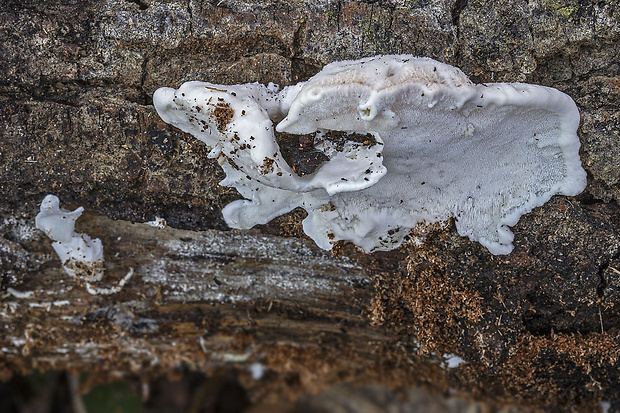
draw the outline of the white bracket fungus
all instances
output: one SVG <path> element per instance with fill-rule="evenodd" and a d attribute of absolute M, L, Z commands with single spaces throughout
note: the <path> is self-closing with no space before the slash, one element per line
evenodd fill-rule
<path fill-rule="evenodd" d="M 305 232 L 322 248 L 330 249 L 337 240 L 349 240 L 368 251 L 396 249 L 416 224 L 443 221 L 454 217 L 459 234 L 481 243 L 494 254 L 508 254 L 512 249 L 513 234 L 508 227 L 514 226 L 522 215 L 543 204 L 555 194 L 576 195 L 585 188 L 586 175 L 581 166 L 578 150 L 580 145 L 576 132 L 580 114 L 569 96 L 553 88 L 517 83 L 474 84 L 457 68 L 426 58 L 400 55 L 376 57 L 330 64 L 307 82 L 284 88 L 280 93 L 275 85 L 250 84 L 229 86 L 198 82 L 187 82 L 177 90 L 161 87 L 153 96 L 155 108 L 163 120 L 191 134 L 212 147 L 209 157 L 216 158 L 227 174 L 221 185 L 234 186 L 245 199 L 233 202 L 223 209 L 224 218 L 231 227 L 244 229 L 264 223 L 299 206 L 309 213 L 303 224 Z M 323 152 L 327 160 L 311 174 L 299 176 L 284 159 L 275 133 L 304 134 L 313 138 L 316 150 Z"/>
<path fill-rule="evenodd" d="M 106 288 L 92 287 L 91 282 L 99 282 L 102 278 L 104 273 L 103 262 L 103 247 L 99 238 L 92 239 L 86 234 L 74 232 L 75 223 L 85 209 L 80 207 L 73 211 L 68 211 L 60 208 L 58 196 L 48 195 L 42 200 L 40 211 L 35 218 L 35 226 L 44 232 L 53 241 L 52 246 L 59 257 L 63 267 L 68 275 L 86 283 L 86 289 L 91 294 L 111 294 L 119 292 L 133 274 L 132 268 L 117 286 Z"/>

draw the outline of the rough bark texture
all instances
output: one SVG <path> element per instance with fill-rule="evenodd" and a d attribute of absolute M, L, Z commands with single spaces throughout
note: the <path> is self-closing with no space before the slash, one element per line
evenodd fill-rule
<path fill-rule="evenodd" d="M 289 399 L 339 383 L 385 386 L 383 390 L 360 391 L 338 386 L 319 400 L 300 398 L 298 410 L 333 411 L 348 396 L 370 412 L 373 406 L 398 404 L 405 412 L 413 392 L 399 401 L 391 391 L 419 386 L 499 403 L 560 409 L 591 409 L 603 400 L 620 411 L 620 127 L 620 16 L 616 1 L 533 0 L 323 1 L 158 0 L 8 1 L 0 2 L 0 253 L 2 301 L 0 346 L 3 378 L 37 369 L 91 370 L 106 376 L 153 378 L 182 368 L 215 374 L 231 367 L 252 401 Z M 240 196 L 232 189 L 217 186 L 223 175 L 203 144 L 160 121 L 152 105 L 151 94 L 160 86 L 178 87 L 184 81 L 291 83 L 307 79 L 330 61 L 399 53 L 428 56 L 459 67 L 476 82 L 523 81 L 556 87 L 575 98 L 581 113 L 581 158 L 588 175 L 588 188 L 578 197 L 557 197 L 524 217 L 515 228 L 515 249 L 509 256 L 492 256 L 486 249 L 459 236 L 453 226 L 429 229 L 428 243 L 420 249 L 407 244 L 396 252 L 365 255 L 342 243 L 333 255 L 317 249 L 301 232 L 299 210 L 262 227 L 241 233 L 227 229 L 220 208 Z M 78 223 L 78 230 L 103 239 L 107 284 L 115 283 L 132 267 L 136 274 L 119 295 L 92 296 L 65 274 L 45 237 L 34 229 L 33 219 L 43 196 L 54 192 L 64 203 L 87 206 L 88 212 Z M 446 371 L 441 354 L 456 353 L 469 363 Z M 261 380 L 253 380 L 247 367 L 258 362 L 268 371 Z M 164 230 L 137 223 L 150 220 L 163 216 L 170 226 Z"/>

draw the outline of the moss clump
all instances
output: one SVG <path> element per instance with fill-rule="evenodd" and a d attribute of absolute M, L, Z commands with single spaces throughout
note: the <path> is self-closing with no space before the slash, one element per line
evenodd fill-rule
<path fill-rule="evenodd" d="M 563 17 L 568 19 L 569 18 L 578 10 L 578 4 L 575 2 L 571 2 L 567 4 L 552 4 L 551 6 L 555 12 Z"/>

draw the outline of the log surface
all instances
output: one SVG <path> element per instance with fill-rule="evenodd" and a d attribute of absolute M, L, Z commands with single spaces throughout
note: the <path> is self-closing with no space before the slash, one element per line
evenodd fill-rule
<path fill-rule="evenodd" d="M 619 410 L 620 232 L 620 22 L 615 1 L 580 2 L 524 1 L 321 1 L 161 0 L 7 1 L 0 3 L 0 173 L 1 377 L 47 369 L 95 372 L 102 377 L 149 378 L 189 370 L 216 375 L 233 369 L 252 401 L 289 398 L 341 384 L 380 385 L 387 392 L 421 386 L 444 393 L 454 390 L 467 397 L 551 409 L 596 408 L 602 400 Z M 589 176 L 586 191 L 577 197 L 557 197 L 523 217 L 515 227 L 515 249 L 509 256 L 491 256 L 486 249 L 459 236 L 453 223 L 426 229 L 426 244 L 420 248 L 407 244 L 392 253 L 363 254 L 343 242 L 332 253 L 319 250 L 303 233 L 300 223 L 305 214 L 298 210 L 249 231 L 231 231 L 222 219 L 221 208 L 240 197 L 234 189 L 218 186 L 224 176 L 205 145 L 160 121 L 152 105 L 151 94 L 160 86 L 178 87 L 183 81 L 200 80 L 216 83 L 274 82 L 283 86 L 307 79 L 332 61 L 398 52 L 431 57 L 459 67 L 475 82 L 530 82 L 558 88 L 573 97 L 580 110 L 581 161 Z M 106 261 L 102 289 L 117 284 L 132 267 L 135 273 L 119 294 L 92 295 L 81 282 L 66 276 L 46 237 L 34 229 L 34 219 L 44 195 L 57 194 L 63 205 L 87 208 L 77 230 L 102 239 Z M 444 353 L 460 355 L 468 364 L 446 370 Z M 266 369 L 264 379 L 253 380 L 250 368 L 257 362 Z M 143 223 L 164 217 L 169 226 L 162 230 Z M 337 386 L 339 394 L 365 394 Z M 299 155 L 293 138 L 287 151 Z M 381 400 L 383 389 L 366 394 Z"/>

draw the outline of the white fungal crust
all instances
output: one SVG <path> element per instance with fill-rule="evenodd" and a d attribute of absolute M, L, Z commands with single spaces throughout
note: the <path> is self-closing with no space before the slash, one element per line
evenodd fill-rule
<path fill-rule="evenodd" d="M 578 111 L 571 98 L 555 89 L 527 84 L 474 84 L 458 69 L 431 59 L 400 55 L 332 63 L 304 84 L 289 87 L 278 93 L 274 87 L 256 84 L 224 86 L 198 82 L 186 83 L 177 90 L 162 87 L 154 95 L 155 107 L 163 120 L 192 134 L 214 148 L 209 155 L 219 161 L 228 176 L 221 184 L 235 187 L 246 199 L 229 204 L 223 211 L 227 223 L 234 228 L 247 228 L 264 223 L 298 206 L 308 210 L 303 229 L 322 248 L 329 249 L 338 240 L 352 241 L 366 251 L 388 250 L 399 246 L 411 228 L 422 222 L 433 223 L 455 217 L 458 233 L 481 243 L 494 254 L 508 254 L 512 249 L 513 235 L 508 226 L 514 226 L 522 215 L 541 205 L 555 194 L 576 195 L 585 188 L 586 176 L 579 160 Z M 316 148 L 330 159 L 311 174 L 299 177 L 283 158 L 274 133 L 273 122 L 278 122 L 277 131 L 293 134 L 312 134 Z M 352 136 L 369 136 L 368 140 L 351 139 L 339 146 L 329 139 L 331 131 L 343 131 Z"/>
<path fill-rule="evenodd" d="M 221 185 L 237 186 L 237 182 L 256 180 L 258 184 L 244 182 L 243 186 L 250 186 L 253 191 L 264 185 L 297 193 L 306 192 L 321 188 L 332 194 L 344 191 L 356 191 L 370 186 L 385 174 L 385 169 L 381 164 L 381 156 L 377 157 L 382 143 L 370 147 L 355 145 L 345 152 L 337 154 L 314 174 L 303 177 L 298 177 L 283 158 L 275 138 L 273 120 L 283 117 L 281 104 L 286 103 L 289 90 L 285 89 L 279 94 L 272 88 L 257 84 L 227 86 L 196 82 L 187 82 L 176 91 L 170 88 L 161 88 L 154 93 L 154 104 L 163 120 L 193 135 L 212 147 L 209 157 L 217 159 L 227 174 L 227 179 Z M 364 173 L 369 167 L 372 173 Z"/>
<path fill-rule="evenodd" d="M 86 234 L 74 232 L 75 221 L 80 217 L 84 209 L 80 207 L 73 211 L 67 211 L 59 207 L 59 198 L 53 195 L 47 195 L 42 202 L 39 212 L 35 218 L 35 224 L 37 228 L 43 230 L 48 237 L 53 240 L 52 246 L 59 257 L 66 272 L 71 276 L 87 281 L 100 281 L 103 275 L 103 248 L 100 239 L 92 239 Z"/>

